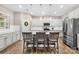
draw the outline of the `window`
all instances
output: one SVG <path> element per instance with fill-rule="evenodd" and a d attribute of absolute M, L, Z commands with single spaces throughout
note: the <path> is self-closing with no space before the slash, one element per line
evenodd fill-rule
<path fill-rule="evenodd" d="M 3 28 L 8 28 L 9 26 L 9 24 L 7 16 L 0 15 L 0 29 Z"/>

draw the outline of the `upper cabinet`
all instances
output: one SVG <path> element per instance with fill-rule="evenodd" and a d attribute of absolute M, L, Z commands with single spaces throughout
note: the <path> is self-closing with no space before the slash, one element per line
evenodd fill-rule
<path fill-rule="evenodd" d="M 20 25 L 21 24 L 20 20 L 21 22 L 21 13 L 17 12 L 14 12 L 14 25 Z"/>

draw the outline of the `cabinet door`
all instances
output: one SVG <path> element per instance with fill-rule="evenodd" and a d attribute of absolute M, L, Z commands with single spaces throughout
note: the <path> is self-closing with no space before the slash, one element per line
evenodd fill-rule
<path fill-rule="evenodd" d="M 12 33 L 8 33 L 10 34 L 6 34 L 7 46 L 11 44 L 12 44 Z"/>
<path fill-rule="evenodd" d="M 0 51 L 6 47 L 6 37 L 1 37 L 0 40 Z"/>
<path fill-rule="evenodd" d="M 16 40 L 20 40 L 20 32 L 16 32 Z"/>
<path fill-rule="evenodd" d="M 13 42 L 14 42 L 18 41 L 16 39 L 16 32 L 13 32 Z"/>

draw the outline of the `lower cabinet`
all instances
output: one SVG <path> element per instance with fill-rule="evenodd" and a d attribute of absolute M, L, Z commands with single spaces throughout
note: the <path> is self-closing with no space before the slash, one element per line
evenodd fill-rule
<path fill-rule="evenodd" d="M 0 40 L 0 51 L 4 49 L 6 46 L 6 37 L 1 37 Z"/>
<path fill-rule="evenodd" d="M 15 42 L 19 40 L 20 38 L 20 32 L 14 32 L 13 35 L 13 42 Z"/>
<path fill-rule="evenodd" d="M 8 33 L 10 34 L 6 34 L 6 38 L 7 42 L 6 40 L 7 45 L 6 43 L 7 46 L 11 44 L 12 44 L 13 40 L 12 42 L 13 38 L 12 40 L 12 33 Z"/>
<path fill-rule="evenodd" d="M 8 33 L 2 34 L 0 36 L 0 51 L 1 51 L 7 47 L 20 39 L 20 32 L 12 32 Z"/>
<path fill-rule="evenodd" d="M 20 40 L 20 32 L 16 32 L 16 40 Z"/>
<path fill-rule="evenodd" d="M 13 33 L 13 39 L 12 37 L 13 40 L 11 41 L 16 42 L 17 41 L 16 37 L 16 33 L 14 31 Z"/>

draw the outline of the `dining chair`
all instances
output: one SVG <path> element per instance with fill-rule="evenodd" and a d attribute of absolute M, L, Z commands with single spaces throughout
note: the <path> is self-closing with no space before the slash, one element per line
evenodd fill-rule
<path fill-rule="evenodd" d="M 33 51 L 33 37 L 32 32 L 22 32 L 23 38 L 23 53 L 25 48 L 27 53 L 27 49 L 30 48 L 31 48 L 31 54 Z"/>
<path fill-rule="evenodd" d="M 43 48 L 44 52 L 46 52 L 46 46 L 45 48 L 46 40 L 46 36 L 45 32 L 36 32 L 36 41 L 37 43 L 36 52 L 38 52 L 38 49 Z"/>
<path fill-rule="evenodd" d="M 50 50 L 50 54 L 52 52 L 51 49 L 52 48 L 54 48 L 54 53 L 59 52 L 58 40 L 59 36 L 59 32 L 50 32 L 50 34 L 48 36 L 48 47 Z"/>

